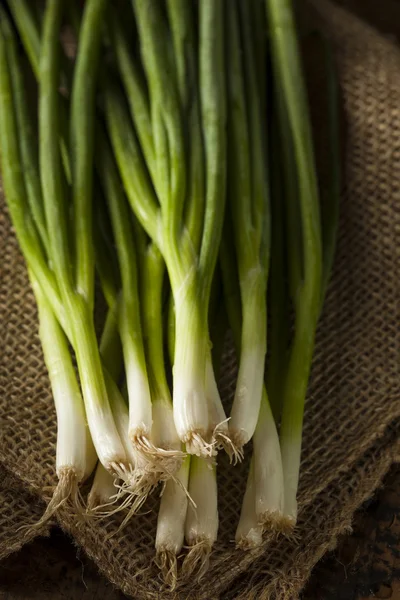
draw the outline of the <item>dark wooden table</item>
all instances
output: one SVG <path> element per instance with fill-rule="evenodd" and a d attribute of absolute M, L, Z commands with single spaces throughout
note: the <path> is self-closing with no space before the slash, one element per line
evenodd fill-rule
<path fill-rule="evenodd" d="M 374 598 L 400 600 L 400 466 L 395 466 L 387 476 L 383 487 L 355 516 L 353 534 L 341 540 L 336 551 L 329 554 L 317 565 L 303 594 L 303 600 L 365 600 Z M 37 540 L 0 564 L 0 600 L 7 600 L 121 600 L 126 597 L 116 590 L 99 574 L 95 565 L 76 548 L 69 539 L 58 530 L 54 530 L 50 538 Z"/>

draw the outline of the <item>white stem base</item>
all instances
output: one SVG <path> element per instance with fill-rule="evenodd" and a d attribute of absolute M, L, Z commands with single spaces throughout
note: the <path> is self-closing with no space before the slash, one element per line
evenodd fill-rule
<path fill-rule="evenodd" d="M 265 346 L 250 348 L 248 351 L 242 351 L 240 358 L 240 363 L 236 391 L 231 413 L 231 419 L 229 423 L 229 428 L 232 440 L 238 449 L 242 450 L 243 446 L 252 438 L 257 424 L 262 394 L 264 370 L 265 352 Z"/>
<path fill-rule="evenodd" d="M 127 366 L 127 383 L 129 402 L 129 437 L 134 443 L 137 438 L 142 437 L 150 438 L 152 426 L 152 407 L 150 391 L 147 376 L 139 366 L 133 362 L 132 358 L 130 362 Z"/>
<path fill-rule="evenodd" d="M 255 502 L 255 508 L 258 521 L 261 524 L 279 528 L 279 524 L 282 519 L 284 507 L 284 483 L 280 443 L 274 419 L 269 404 L 266 392 L 264 391 L 257 425 L 253 439 Z"/>
<path fill-rule="evenodd" d="M 162 496 L 159 510 L 155 545 L 157 552 L 168 552 L 177 555 L 182 549 L 184 538 L 184 532 L 188 501 L 186 490 L 188 486 L 189 474 L 190 458 L 186 457 L 177 475 L 175 480 L 171 479 L 166 484 Z"/>
<path fill-rule="evenodd" d="M 188 544 L 192 546 L 197 544 L 201 541 L 207 541 L 211 547 L 217 538 L 218 526 L 217 485 L 215 465 L 210 461 L 193 456 L 191 460 L 189 482 L 189 495 L 192 501 L 188 506 L 185 527 L 185 538 Z"/>
<path fill-rule="evenodd" d="M 288 522 L 294 527 L 297 520 L 297 494 L 299 478 L 301 454 L 301 433 L 292 433 L 290 438 L 283 436 L 281 440 L 281 446 L 284 481 L 284 515 Z"/>
<path fill-rule="evenodd" d="M 175 296 L 176 318 L 176 329 L 175 352 L 173 372 L 173 406 L 175 426 L 180 440 L 186 444 L 186 449 L 188 453 L 200 456 L 211 456 L 213 452 L 206 392 L 205 386 L 206 374 L 207 340 L 207 330 L 206 325 L 203 321 L 198 307 L 192 305 L 186 298 L 181 302 Z"/>
<path fill-rule="evenodd" d="M 242 549 L 250 549 L 262 545 L 262 540 L 263 528 L 259 523 L 255 508 L 256 504 L 254 473 L 254 455 L 251 462 L 244 496 L 239 520 L 235 536 L 236 546 Z"/>

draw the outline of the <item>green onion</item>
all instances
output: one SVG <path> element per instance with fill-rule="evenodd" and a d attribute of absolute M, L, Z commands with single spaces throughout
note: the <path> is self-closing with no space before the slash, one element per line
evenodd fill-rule
<path fill-rule="evenodd" d="M 39 333 L 53 393 L 58 423 L 56 470 L 59 480 L 41 523 L 69 499 L 82 511 L 80 486 L 99 460 L 87 504 L 86 515 L 103 519 L 123 510 L 123 528 L 162 481 L 162 490 L 155 543 L 156 560 L 171 591 L 178 585 L 178 558 L 185 540 L 189 550 L 181 566 L 184 578 L 205 576 L 218 531 L 216 452 L 223 447 L 233 462 L 243 458 L 249 440 L 253 449 L 236 537 L 237 546 L 246 549 L 262 545 L 265 530 L 288 531 L 296 523 L 303 415 L 317 327 L 332 268 L 337 235 L 340 174 L 336 84 L 329 44 L 324 43 L 327 75 L 331 185 L 320 206 L 309 114 L 291 0 L 166 0 L 133 0 L 120 9 L 103 0 L 87 0 L 82 9 L 76 1 L 50 0 L 37 10 L 25 0 L 8 0 L 13 22 L 0 6 L 0 161 L 9 211 L 28 270 L 39 313 Z M 217 383 L 226 334 L 230 326 L 238 363 L 238 375 L 230 418 L 226 418 Z M 64 18 L 75 33 L 78 53 L 73 61 L 63 52 L 61 35 Z M 99 343 L 95 323 L 102 308 L 97 295 L 96 276 L 108 309 Z M 14 37 L 14 23 L 22 41 L 22 54 Z M 27 86 L 33 73 L 39 88 Z M 267 321 L 271 321 L 267 348 Z"/>
<path fill-rule="evenodd" d="M 106 197 L 112 224 L 121 274 L 122 290 L 119 312 L 119 329 L 122 342 L 130 403 L 130 417 L 129 434 L 133 442 L 143 437 L 149 439 L 152 423 L 152 409 L 142 335 L 138 284 L 137 261 L 130 211 L 125 199 L 113 158 L 104 135 L 99 135 L 98 154 L 99 165 L 98 171 L 101 178 Z"/>
<path fill-rule="evenodd" d="M 66 317 L 58 296 L 58 290 L 41 249 L 47 245 L 45 226 L 40 188 L 34 163 L 35 157 L 30 128 L 26 128 L 27 116 L 24 110 L 23 80 L 11 27 L 5 13 L 1 10 L 0 47 L 0 141 L 4 187 L 11 216 L 23 252 L 28 264 L 30 278 L 38 306 L 40 327 L 39 332 L 56 408 L 58 426 L 56 468 L 59 482 L 40 522 L 49 518 L 69 497 L 79 506 L 78 484 L 85 480 L 93 470 L 97 459 L 87 425 L 84 406 L 69 351 L 67 339 L 57 319 L 66 322 Z M 36 217 L 36 222 L 42 233 L 42 241 L 27 207 L 30 206 Z M 52 303 L 48 299 L 43 290 L 47 291 Z M 23 158 L 20 160 L 19 147 Z M 52 304 L 57 308 L 55 314 Z"/>
<path fill-rule="evenodd" d="M 177 556 L 182 550 L 184 539 L 185 524 L 188 502 L 188 495 L 186 491 L 188 484 L 189 477 L 190 457 L 186 456 L 175 478 L 168 480 L 162 494 L 158 516 L 155 546 L 156 550 L 156 561 L 163 575 L 165 581 L 173 591 L 176 586 L 178 577 L 177 566 Z"/>
<path fill-rule="evenodd" d="M 301 251 L 302 265 L 301 274 L 296 267 L 295 289 L 291 288 L 295 312 L 295 329 L 284 386 L 282 420 L 280 434 L 285 487 L 285 514 L 288 520 L 294 523 L 297 517 L 297 503 L 296 499 L 299 475 L 304 404 L 313 354 L 316 327 L 319 314 L 321 294 L 322 257 L 318 189 L 315 168 L 310 123 L 292 7 L 291 0 L 267 0 L 266 5 L 271 41 L 271 51 L 275 77 L 280 90 L 281 105 L 281 123 L 290 133 L 295 160 L 298 185 L 298 197 L 301 228 Z M 297 260 L 298 248 L 289 254 L 292 272 Z M 290 213 L 296 199 L 290 197 Z M 301 285 L 298 284 L 301 276 Z"/>
<path fill-rule="evenodd" d="M 242 505 L 241 512 L 235 536 L 235 540 L 238 547 L 245 550 L 257 547 L 262 544 L 263 534 L 263 527 L 259 522 L 255 507 L 255 492 L 254 456 L 253 454 L 250 464 L 246 487 Z"/>
<path fill-rule="evenodd" d="M 72 179 L 72 198 L 74 210 L 74 251 L 76 263 L 75 281 L 76 289 L 85 299 L 89 307 L 93 308 L 94 280 L 94 253 L 92 237 L 92 194 L 95 112 L 95 98 L 100 52 L 102 26 L 109 0 L 88 0 L 85 5 L 78 43 L 78 48 L 71 92 L 70 137 L 71 151 Z"/>
<path fill-rule="evenodd" d="M 267 163 L 265 139 L 263 133 L 266 129 L 266 120 L 261 111 L 261 87 L 257 78 L 263 79 L 262 74 L 255 73 L 256 55 L 252 34 L 251 12 L 247 4 L 233 2 L 228 14 L 229 31 L 228 46 L 230 61 L 228 73 L 229 91 L 228 111 L 229 115 L 228 128 L 229 149 L 228 160 L 228 205 L 231 212 L 241 297 L 242 319 L 239 370 L 235 396 L 229 425 L 232 439 L 240 452 L 253 435 L 256 426 L 261 401 L 267 340 L 267 319 L 266 296 L 269 261 L 269 240 L 270 236 L 269 209 L 269 186 L 266 168 Z"/>
<path fill-rule="evenodd" d="M 180 438 L 190 453 L 209 454 L 213 452 L 212 433 L 207 406 L 205 378 L 208 348 L 207 308 L 221 231 L 225 196 L 224 158 L 225 146 L 224 123 L 223 42 L 223 3 L 207 1 L 199 5 L 200 31 L 200 86 L 205 157 L 205 210 L 203 219 L 203 203 L 191 196 L 192 209 L 202 224 L 201 242 L 197 253 L 185 242 L 187 235 L 183 218 L 191 212 L 184 202 L 187 178 L 180 98 L 173 68 L 170 63 L 172 49 L 169 44 L 168 33 L 158 3 L 134 2 L 145 74 L 148 82 L 151 121 L 156 168 L 145 164 L 136 134 L 129 125 L 129 114 L 115 86 L 106 90 L 106 112 L 108 128 L 127 195 L 137 217 L 162 254 L 166 263 L 176 306 L 176 342 L 175 346 L 173 400 L 175 425 Z M 120 66 L 128 96 L 134 85 L 126 81 L 136 72 Z M 143 139 L 140 124 L 133 111 L 133 118 L 139 139 Z M 154 190 L 151 185 L 151 173 L 154 178 Z"/>
<path fill-rule="evenodd" d="M 52 262 L 71 330 L 73 345 L 76 355 L 88 422 L 97 454 L 105 467 L 112 470 L 123 460 L 124 452 L 115 426 L 108 399 L 96 338 L 91 307 L 76 288 L 71 267 L 69 242 L 67 238 L 67 214 L 62 183 L 61 164 L 58 142 L 58 133 L 59 129 L 58 114 L 59 52 L 58 41 L 63 11 L 63 3 L 58 1 L 47 4 L 44 17 L 40 64 L 39 111 L 40 174 Z M 90 228 L 88 224 L 87 234 L 90 235 Z"/>
<path fill-rule="evenodd" d="M 33 6 L 29 6 L 26 0 L 8 0 L 9 7 L 14 19 L 35 77 L 39 79 L 40 59 L 40 29 L 36 12 Z M 61 127 L 60 138 L 59 142 L 66 179 L 71 182 L 69 148 L 67 130 L 67 107 L 64 98 L 61 97 L 60 115 Z M 64 69 L 69 67 L 64 59 L 63 64 Z"/>
<path fill-rule="evenodd" d="M 192 456 L 190 460 L 190 468 L 188 494 L 192 501 L 188 504 L 185 527 L 185 539 L 190 548 L 182 566 L 182 572 L 187 579 L 196 574 L 198 580 L 204 576 L 208 568 L 210 554 L 217 537 L 219 521 L 218 517 L 216 467 L 211 460 L 196 456 Z"/>
<path fill-rule="evenodd" d="M 140 451 L 144 452 L 154 468 L 171 474 L 178 470 L 183 456 L 173 420 L 172 403 L 165 373 L 162 339 L 162 290 L 164 271 L 164 262 L 157 248 L 152 244 L 148 244 L 139 225 L 133 223 L 119 179 L 118 173 L 104 135 L 99 137 L 99 162 L 98 169 L 106 195 L 112 223 L 121 273 L 122 285 L 122 293 L 119 303 L 119 328 L 123 347 L 129 399 L 129 412 L 130 416 L 129 435 L 132 442 Z M 142 339 L 142 323 L 147 336 Z"/>
<path fill-rule="evenodd" d="M 164 261 L 157 248 L 154 244 L 149 244 L 144 250 L 141 260 L 141 301 L 143 324 L 145 331 L 145 344 L 152 401 L 153 419 L 153 425 L 151 435 L 152 445 L 148 445 L 148 451 L 154 452 L 155 457 L 163 458 L 167 469 L 171 474 L 178 470 L 182 459 L 181 444 L 175 427 L 171 395 L 168 385 L 166 376 L 163 343 L 162 298 L 163 281 L 165 270 Z"/>
<path fill-rule="evenodd" d="M 38 525 L 48 518 L 68 500 L 71 498 L 77 508 L 80 504 L 78 485 L 87 479 L 93 471 L 97 461 L 97 457 L 86 421 L 86 417 L 84 405 L 69 351 L 67 339 L 52 311 L 51 307 L 37 282 L 31 273 L 30 279 L 37 303 L 39 318 L 39 333 L 50 382 L 57 415 L 57 432 L 56 471 L 59 481 L 58 485 Z"/>
<path fill-rule="evenodd" d="M 20 83 L 22 78 L 18 75 L 13 75 L 13 84 L 10 71 L 20 68 L 18 62 L 9 62 L 14 57 L 10 50 L 13 44 L 11 28 L 7 25 L 8 21 L 3 12 L 1 16 L 0 41 L 0 129 L 1 163 L 4 188 L 11 217 L 22 252 L 34 275 L 50 300 L 58 319 L 65 330 L 65 310 L 59 298 L 58 285 L 52 272 L 49 268 L 40 238 L 29 210 L 29 204 L 24 175 L 21 166 L 23 162 L 19 151 L 20 139 L 25 133 L 19 131 L 17 118 L 14 108 L 14 95 L 18 96 L 22 91 L 17 89 L 13 91 L 12 86 Z M 37 199 L 38 207 L 42 199 Z M 30 147 L 25 143 L 25 149 Z"/>
<path fill-rule="evenodd" d="M 24 47 L 35 75 L 38 79 L 40 67 L 39 63 L 40 59 L 40 50 L 41 46 L 39 25 L 36 21 L 34 13 L 31 6 L 30 8 L 25 0 L 8 0 L 8 5 L 10 9 L 21 37 Z"/>
<path fill-rule="evenodd" d="M 209 342 L 209 346 L 207 354 L 205 386 L 210 428 L 213 433 L 213 437 L 215 441 L 216 449 L 224 448 L 231 459 L 236 460 L 239 458 L 229 436 L 228 423 L 217 385 L 216 378 L 221 360 L 224 339 L 227 327 L 227 322 L 223 305 L 221 306 L 222 310 L 218 311 L 215 303 L 217 300 L 221 301 L 220 295 L 220 287 L 219 272 L 214 279 L 213 289 L 215 298 L 211 298 L 209 310 L 209 319 L 210 330 L 213 331 L 213 339 Z M 170 358 L 172 364 L 175 350 L 175 313 L 172 293 L 168 305 L 168 342 Z M 221 317 L 216 325 L 217 317 Z"/>
<path fill-rule="evenodd" d="M 262 398 L 253 439 L 253 448 L 252 467 L 254 474 L 249 476 L 236 536 L 237 543 L 243 547 L 255 545 L 256 539 L 260 539 L 260 532 L 265 528 L 286 529 L 286 523 L 283 517 L 284 499 L 284 488 L 282 462 L 279 440 L 277 429 L 270 406 L 265 384 L 262 389 Z M 226 309 L 229 323 L 232 332 L 237 355 L 240 356 L 242 318 L 241 305 L 241 292 L 237 270 L 238 264 L 235 255 L 236 251 L 231 230 L 232 226 L 229 211 L 225 217 L 224 232 L 220 249 L 220 260 Z"/>

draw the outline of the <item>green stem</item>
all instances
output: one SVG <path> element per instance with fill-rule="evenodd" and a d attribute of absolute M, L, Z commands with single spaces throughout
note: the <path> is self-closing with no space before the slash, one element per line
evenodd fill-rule
<path fill-rule="evenodd" d="M 157 198 L 154 193 L 134 130 L 130 123 L 129 112 L 115 86 L 110 80 L 104 88 L 107 126 L 116 159 L 127 196 L 132 208 L 143 227 L 157 245 L 162 247 L 162 238 L 160 238 L 160 210 Z"/>
<path fill-rule="evenodd" d="M 182 220 L 186 183 L 186 161 L 179 103 L 178 89 L 172 59 L 168 32 L 159 3 L 144 0 L 133 0 L 140 40 L 141 54 L 150 89 L 150 103 L 156 107 L 150 111 L 160 119 L 165 129 L 167 141 L 169 169 L 165 176 L 162 193 L 159 198 L 163 214 L 163 224 L 164 234 L 171 245 L 177 245 L 181 234 Z M 156 160 L 160 162 L 163 170 L 167 146 L 163 143 L 158 147 L 158 136 L 154 136 L 155 142 Z M 153 117 L 153 126 L 161 127 L 161 123 L 155 123 Z"/>
<path fill-rule="evenodd" d="M 147 249 L 145 255 L 142 259 L 141 290 L 141 304 L 145 345 L 146 349 L 147 362 L 149 371 L 149 378 L 153 401 L 158 398 L 171 404 L 171 397 L 166 377 L 163 347 L 162 297 L 163 280 L 165 271 L 165 262 L 154 244 L 150 244 Z"/>
<path fill-rule="evenodd" d="M 44 248 L 47 253 L 49 249 L 48 244 L 46 225 L 40 181 L 38 170 L 38 159 L 36 143 L 36 136 L 28 110 L 25 87 L 21 66 L 17 51 L 15 38 L 13 34 L 12 28 L 5 12 L 1 8 L 1 25 L 7 40 L 7 51 L 13 90 L 15 112 L 18 130 L 24 135 L 20 135 L 20 151 L 23 171 L 26 184 L 26 188 L 27 198 L 33 218 Z"/>
<path fill-rule="evenodd" d="M 7 56 L 7 44 L 10 37 L 4 36 L 3 25 L 0 29 L 0 133 L 1 163 L 4 188 L 11 217 L 21 249 L 28 264 L 51 302 L 59 320 L 66 328 L 64 308 L 60 300 L 58 286 L 56 279 L 48 267 L 39 236 L 30 215 L 24 176 L 21 166 L 22 162 L 19 149 L 19 139 L 24 135 L 24 131 L 19 131 L 15 112 L 10 67 Z M 14 63 L 13 68 L 17 67 Z"/>
<path fill-rule="evenodd" d="M 59 78 L 59 36 L 64 7 L 62 1 L 55 0 L 47 4 L 44 18 L 42 48 L 40 63 L 39 122 L 40 170 L 49 241 L 54 268 L 71 331 L 72 343 L 75 350 L 88 421 L 98 456 L 106 468 L 113 468 L 113 464 L 124 459 L 125 453 L 116 429 L 109 404 L 95 331 L 92 310 L 81 294 L 75 292 L 75 286 L 71 271 L 70 258 L 67 236 L 67 217 L 63 194 L 61 164 L 59 148 L 58 88 Z"/>
<path fill-rule="evenodd" d="M 295 521 L 297 516 L 297 504 L 296 500 L 300 463 L 302 429 L 304 406 L 315 340 L 315 335 L 321 300 L 322 256 L 318 188 L 306 91 L 303 78 L 291 0 L 266 0 L 266 6 L 270 29 L 272 57 L 276 76 L 279 80 L 282 92 L 282 102 L 292 140 L 298 178 L 302 236 L 303 282 L 295 303 L 295 332 L 289 362 L 284 392 L 281 432 L 281 444 L 285 483 L 285 512 L 288 518 Z"/>
<path fill-rule="evenodd" d="M 98 152 L 98 169 L 103 185 L 107 199 L 117 251 L 122 283 L 122 293 L 120 305 L 119 329 L 123 347 L 125 366 L 127 376 L 130 407 L 130 416 L 132 431 L 143 429 L 143 435 L 150 435 L 152 418 L 150 394 L 142 333 L 139 292 L 137 258 L 133 235 L 130 211 L 121 184 L 116 166 L 105 135 L 99 129 L 98 134 L 99 145 Z"/>
<path fill-rule="evenodd" d="M 187 251 L 199 254 L 203 228 L 205 197 L 204 151 L 201 124 L 198 82 L 198 55 L 193 12 L 189 2 L 185 0 L 168 0 L 167 6 L 174 46 L 174 52 L 183 121 L 185 129 L 185 143 L 187 150 L 188 175 L 187 190 L 184 211 L 184 220 L 185 226 L 183 243 L 187 246 Z"/>
<path fill-rule="evenodd" d="M 93 308 L 94 298 L 94 252 L 92 234 L 92 197 L 95 112 L 95 98 L 101 42 L 102 26 L 107 6 L 109 0 L 88 0 L 86 3 L 78 43 L 78 50 L 74 72 L 71 96 L 71 114 L 70 127 L 72 170 L 72 190 L 74 215 L 76 274 L 76 285 L 78 292 L 84 296 L 89 306 Z"/>
<path fill-rule="evenodd" d="M 37 81 L 40 75 L 41 21 L 42 16 L 39 12 L 39 10 L 35 11 L 33 6 L 29 4 L 26 0 L 8 0 L 8 4 L 33 71 Z M 69 152 L 68 137 L 66 128 L 67 120 L 68 105 L 67 101 L 64 97 L 60 96 L 61 111 L 60 117 L 63 128 L 61 132 L 59 141 L 66 181 L 71 182 L 71 172 Z M 64 55 L 61 59 L 64 67 L 68 66 Z"/>
<path fill-rule="evenodd" d="M 199 5 L 199 80 L 202 128 L 204 141 L 206 189 L 204 223 L 199 262 L 199 270 L 200 284 L 205 293 L 207 303 L 218 254 L 218 250 L 222 233 L 226 192 L 226 94 L 224 48 L 225 33 L 224 26 L 224 4 L 222 0 L 203 0 Z"/>
<path fill-rule="evenodd" d="M 155 152 L 148 95 L 146 88 L 146 83 L 142 75 L 138 64 L 129 47 L 128 39 L 118 15 L 113 14 L 111 23 L 112 25 L 111 30 L 113 38 L 113 42 L 119 69 L 129 105 L 131 117 L 134 123 L 140 142 L 146 162 L 156 189 L 158 180 L 155 157 Z"/>
<path fill-rule="evenodd" d="M 39 62 L 40 56 L 40 50 L 41 46 L 39 25 L 31 9 L 26 0 L 6 0 L 20 33 L 22 41 L 29 59 L 31 65 L 37 79 L 39 76 L 40 66 Z"/>

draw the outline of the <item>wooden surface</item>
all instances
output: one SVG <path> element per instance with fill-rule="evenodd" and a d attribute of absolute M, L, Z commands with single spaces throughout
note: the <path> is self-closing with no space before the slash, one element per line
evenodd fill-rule
<path fill-rule="evenodd" d="M 368 600 L 374 598 L 400 600 L 400 466 L 393 468 L 387 477 L 384 486 L 357 514 L 354 520 L 353 534 L 342 540 L 335 552 L 331 553 L 317 565 L 303 595 L 303 600 Z M 73 546 L 71 541 L 59 531 L 55 529 L 50 538 L 37 540 L 0 564 L 0 600 L 7 600 L 122 600 L 125 596 L 113 588 L 109 582 L 99 574 L 95 565 Z"/>

